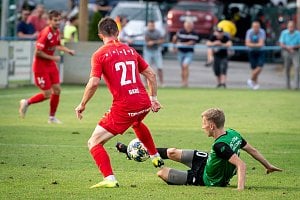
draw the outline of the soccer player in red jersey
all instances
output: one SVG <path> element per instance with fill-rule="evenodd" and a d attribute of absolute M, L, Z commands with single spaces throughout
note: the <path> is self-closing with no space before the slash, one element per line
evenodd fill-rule
<path fill-rule="evenodd" d="M 142 121 L 149 112 L 149 111 L 158 112 L 161 106 L 157 98 L 157 86 L 156 75 L 154 71 L 133 48 L 118 41 L 117 37 L 119 33 L 116 22 L 112 18 L 106 17 L 99 22 L 98 27 L 99 37 L 104 41 L 104 46 L 100 47 L 93 55 L 91 59 L 91 71 L 90 78 L 87 84 L 81 101 L 75 110 L 78 119 L 82 119 L 82 114 L 87 104 L 97 90 L 102 75 L 108 87 L 113 96 L 113 101 L 110 109 L 99 122 L 88 141 L 88 146 L 91 154 L 104 178 L 104 180 L 90 188 L 103 187 L 110 188 L 119 186 L 119 185 L 113 173 L 109 156 L 103 145 L 109 140 L 119 134 L 123 134 L 131 125 L 138 139 L 143 142 L 149 153 L 154 167 L 161 167 L 164 163 L 157 151 L 149 129 Z M 140 78 L 140 73 L 147 78 L 149 90 L 148 94 Z"/>
<path fill-rule="evenodd" d="M 29 105 L 41 102 L 45 100 L 50 98 L 50 110 L 48 123 L 61 123 L 55 116 L 56 111 L 59 103 L 59 98 L 61 90 L 60 86 L 59 73 L 56 63 L 60 61 L 60 56 L 55 56 L 54 53 L 56 49 L 63 51 L 70 54 L 70 55 L 74 55 L 75 51 L 61 45 L 60 42 L 59 30 L 60 20 L 61 19 L 60 14 L 58 11 L 53 10 L 49 12 L 49 25 L 43 29 L 40 33 L 36 42 L 35 54 L 33 64 L 33 68 L 35 83 L 41 90 L 41 92 L 33 96 L 28 99 L 21 99 L 20 104 L 19 112 L 21 117 L 24 118 Z"/>

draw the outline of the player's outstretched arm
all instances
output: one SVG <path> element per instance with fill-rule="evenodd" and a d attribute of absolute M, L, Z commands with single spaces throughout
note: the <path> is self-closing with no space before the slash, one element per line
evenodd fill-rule
<path fill-rule="evenodd" d="M 57 46 L 56 48 L 61 51 L 65 51 L 64 52 L 69 54 L 73 56 L 75 54 L 75 50 L 72 50 L 64 46 L 60 45 L 61 46 Z"/>
<path fill-rule="evenodd" d="M 86 86 L 82 99 L 80 103 L 75 109 L 76 115 L 78 119 L 82 119 L 82 113 L 85 109 L 85 107 L 88 102 L 93 96 L 97 89 L 100 81 L 100 78 L 95 77 L 91 77 L 89 80 L 89 81 Z"/>
<path fill-rule="evenodd" d="M 238 185 L 237 189 L 239 190 L 243 190 L 245 186 L 246 174 L 246 164 L 239 158 L 237 154 L 233 154 L 228 161 L 232 164 L 236 166 L 237 170 L 238 181 Z"/>
<path fill-rule="evenodd" d="M 244 150 L 249 154 L 255 159 L 261 163 L 266 169 L 266 173 L 268 174 L 276 171 L 280 171 L 281 173 L 282 169 L 279 168 L 274 166 L 268 162 L 260 152 L 249 144 L 248 142 L 243 148 L 243 150 Z"/>

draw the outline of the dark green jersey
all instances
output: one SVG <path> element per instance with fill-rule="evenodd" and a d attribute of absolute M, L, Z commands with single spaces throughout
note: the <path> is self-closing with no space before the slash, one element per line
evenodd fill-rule
<path fill-rule="evenodd" d="M 216 139 L 212 146 L 212 148 L 205 167 L 203 175 L 203 181 L 206 186 L 226 186 L 229 182 L 231 178 L 235 175 L 236 171 L 236 167 L 228 161 L 233 154 L 239 155 L 240 149 L 246 145 L 246 142 L 241 136 L 238 132 L 232 129 L 227 129 L 225 134 Z"/>

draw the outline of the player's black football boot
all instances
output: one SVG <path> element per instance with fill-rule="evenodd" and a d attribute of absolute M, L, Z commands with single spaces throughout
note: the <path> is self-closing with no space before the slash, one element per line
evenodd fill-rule
<path fill-rule="evenodd" d="M 125 153 L 127 158 L 127 159 L 131 160 L 131 159 L 127 153 L 127 146 L 124 144 L 120 142 L 117 142 L 116 147 L 117 151 L 119 151 L 121 153 Z"/>

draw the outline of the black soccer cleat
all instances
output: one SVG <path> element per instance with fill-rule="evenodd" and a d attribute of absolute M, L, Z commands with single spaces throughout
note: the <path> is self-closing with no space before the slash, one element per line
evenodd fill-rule
<path fill-rule="evenodd" d="M 131 159 L 128 154 L 127 151 L 127 146 L 124 144 L 120 142 L 117 142 L 116 146 L 115 146 L 118 152 L 119 151 L 121 153 L 125 153 L 127 158 L 127 159 L 131 160 Z"/>

